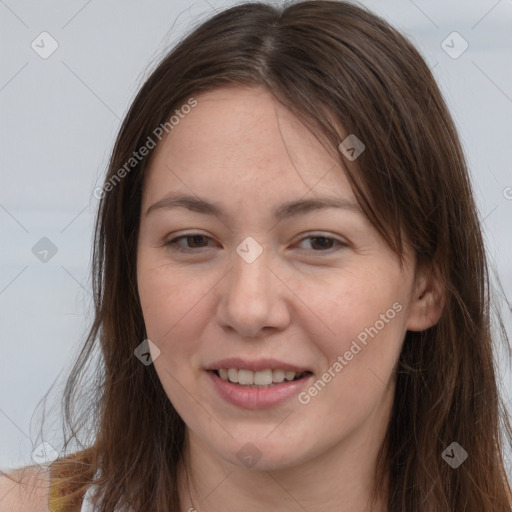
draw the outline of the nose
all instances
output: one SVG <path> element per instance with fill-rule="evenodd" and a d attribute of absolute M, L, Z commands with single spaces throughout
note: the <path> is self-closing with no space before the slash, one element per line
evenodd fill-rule
<path fill-rule="evenodd" d="M 236 253 L 233 256 L 233 265 L 231 270 L 221 282 L 221 297 L 218 309 L 218 317 L 221 327 L 235 330 L 240 336 L 248 338 L 256 338 L 260 336 L 268 336 L 270 329 L 279 330 L 285 329 L 290 321 L 289 299 L 292 294 L 289 289 L 283 282 L 267 256 L 268 252 L 264 251 L 255 261 L 250 263 L 246 261 Z"/>

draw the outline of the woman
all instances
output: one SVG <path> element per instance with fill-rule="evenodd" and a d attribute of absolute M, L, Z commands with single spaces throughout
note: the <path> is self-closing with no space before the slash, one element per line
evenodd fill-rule
<path fill-rule="evenodd" d="M 94 439 L 87 448 L 56 460 L 38 484 L 51 488 L 50 510 L 197 510 L 432 511 L 510 511 L 512 499 L 502 453 L 512 431 L 498 393 L 490 325 L 487 266 L 481 230 L 464 157 L 451 117 L 428 67 L 412 45 L 379 17 L 347 2 L 306 1 L 279 7 L 259 3 L 238 5 L 215 15 L 182 40 L 157 67 L 135 98 L 118 135 L 104 186 L 94 193 L 100 199 L 94 264 L 96 319 L 66 388 L 67 407 L 75 404 L 78 382 L 97 342 L 102 347 L 96 400 L 82 404 L 82 416 L 76 418 L 66 409 L 72 440 L 90 423 Z M 28 504 L 19 485 L 11 495 Z M 32 501 L 44 501 L 42 490 Z"/>

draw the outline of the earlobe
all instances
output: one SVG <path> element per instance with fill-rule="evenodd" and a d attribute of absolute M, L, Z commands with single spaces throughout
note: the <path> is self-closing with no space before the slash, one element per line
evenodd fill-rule
<path fill-rule="evenodd" d="M 414 331 L 423 331 L 437 324 L 442 314 L 445 303 L 445 290 L 437 268 L 421 272 L 416 279 L 416 285 L 413 292 L 407 325 L 407 330 Z"/>

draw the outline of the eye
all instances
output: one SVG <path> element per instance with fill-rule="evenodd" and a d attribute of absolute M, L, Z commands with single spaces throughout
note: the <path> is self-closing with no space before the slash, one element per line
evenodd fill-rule
<path fill-rule="evenodd" d="M 312 235 L 302 239 L 301 242 L 306 241 L 313 241 L 312 246 L 316 246 L 321 250 L 314 250 L 314 252 L 326 252 L 332 249 L 334 244 L 336 244 L 341 247 L 345 247 L 349 245 L 348 244 L 332 237 L 328 237 L 323 235 Z"/>
<path fill-rule="evenodd" d="M 203 245 L 212 239 L 202 234 L 187 234 L 175 238 L 165 242 L 165 246 L 169 247 L 173 250 L 179 252 L 198 252 L 194 250 L 207 248 L 209 246 Z M 345 247 L 349 245 L 335 238 L 322 235 L 312 235 L 301 239 L 301 242 L 308 241 L 312 241 L 313 252 L 327 252 L 334 248 L 335 243 L 340 247 Z M 182 241 L 187 242 L 187 248 L 178 244 Z M 315 246 L 318 249 L 314 249 Z"/>
<path fill-rule="evenodd" d="M 165 245 L 178 252 L 193 252 L 194 249 L 201 248 L 205 248 L 201 244 L 202 240 L 211 240 L 210 238 L 204 235 L 200 234 L 189 234 L 177 237 L 169 241 L 165 242 Z M 182 240 L 188 241 L 192 240 L 192 247 L 185 247 L 177 245 Z M 200 244 L 198 248 L 196 244 Z"/>

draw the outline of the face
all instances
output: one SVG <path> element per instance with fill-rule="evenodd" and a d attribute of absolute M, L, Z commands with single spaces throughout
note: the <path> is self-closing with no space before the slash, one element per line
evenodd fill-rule
<path fill-rule="evenodd" d="M 371 436 L 388 424 L 394 386 L 394 368 L 407 329 L 413 325 L 414 264 L 409 255 L 403 272 L 396 258 L 360 210 L 339 159 L 335 159 L 295 117 L 261 88 L 223 88 L 196 96 L 197 104 L 175 127 L 155 151 L 144 186 L 137 259 L 138 286 L 147 335 L 160 352 L 153 363 L 167 395 L 186 424 L 191 441 L 207 452 L 241 467 L 254 457 L 263 470 L 291 467 L 323 456 L 355 440 L 360 433 Z M 338 207 L 313 207 L 319 199 L 338 203 Z M 192 196 L 193 201 L 175 200 L 179 196 Z M 211 203 L 216 210 L 206 208 L 201 201 Z"/>

